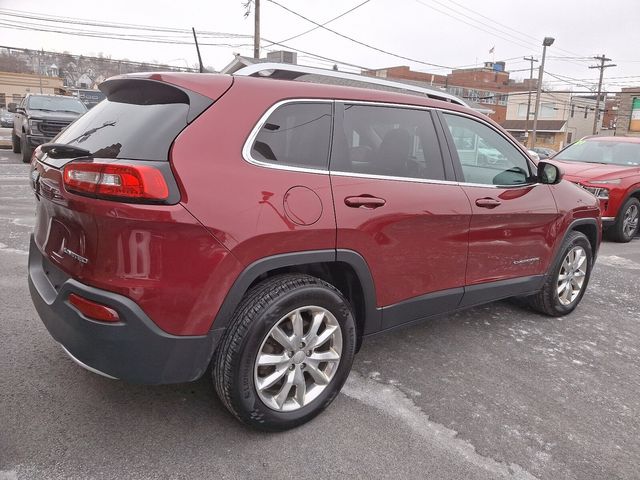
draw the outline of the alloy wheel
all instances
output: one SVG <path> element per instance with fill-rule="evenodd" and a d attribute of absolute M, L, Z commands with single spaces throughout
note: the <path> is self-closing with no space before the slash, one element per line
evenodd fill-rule
<path fill-rule="evenodd" d="M 587 255 L 583 247 L 579 246 L 573 246 L 567 253 L 561 265 L 557 281 L 557 291 L 559 302 L 566 307 L 576 300 L 583 288 L 586 276 L 588 264 L 587 259 Z"/>
<path fill-rule="evenodd" d="M 283 317 L 270 329 L 259 350 L 255 361 L 254 374 L 255 387 L 259 397 L 269 408 L 279 411 L 294 411 L 307 405 L 320 395 L 335 375 L 340 362 L 342 351 L 342 334 L 340 326 L 334 315 L 326 309 L 318 306 L 306 306 L 294 310 Z"/>
<path fill-rule="evenodd" d="M 632 204 L 624 213 L 622 229 L 625 236 L 628 238 L 632 237 L 637 232 L 640 215 L 640 211 L 637 204 Z"/>

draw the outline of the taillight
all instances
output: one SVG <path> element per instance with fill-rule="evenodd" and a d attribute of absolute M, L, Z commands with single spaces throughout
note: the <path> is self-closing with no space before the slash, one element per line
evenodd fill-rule
<path fill-rule="evenodd" d="M 71 293 L 68 298 L 70 303 L 88 318 L 105 322 L 116 322 L 120 321 L 119 315 L 114 309 L 87 299 L 77 294 Z"/>
<path fill-rule="evenodd" d="M 68 163 L 64 168 L 64 184 L 66 189 L 74 193 L 94 195 L 100 197 L 106 197 L 135 200 L 166 200 L 169 195 L 169 188 L 161 172 L 152 166 L 91 162 Z"/>

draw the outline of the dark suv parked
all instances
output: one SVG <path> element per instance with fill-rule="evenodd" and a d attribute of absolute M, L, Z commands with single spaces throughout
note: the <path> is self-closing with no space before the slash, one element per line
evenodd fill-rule
<path fill-rule="evenodd" d="M 49 141 L 76 119 L 88 110 L 78 99 L 71 97 L 54 95 L 28 94 L 17 107 L 12 103 L 10 111 L 15 112 L 12 135 L 12 145 L 14 153 L 22 153 L 22 160 L 26 163 L 30 161 L 34 148 Z"/>
<path fill-rule="evenodd" d="M 36 227 L 30 245 L 29 282 L 33 302 L 50 333 L 77 362 L 97 373 L 133 382 L 156 384 L 197 380 L 211 364 L 216 391 L 229 410 L 242 422 L 267 430 L 285 430 L 309 420 L 331 403 L 348 376 L 354 355 L 364 337 L 449 312 L 508 297 L 524 296 L 536 310 L 559 317 L 576 308 L 586 289 L 602 234 L 598 202 L 592 194 L 561 178 L 559 168 L 541 161 L 537 168 L 517 142 L 491 120 L 441 92 L 422 96 L 297 81 L 204 74 L 155 73 L 111 78 L 100 87 L 108 97 L 55 139 L 35 152 L 31 177 L 37 201 Z M 480 162 L 479 145 L 498 151 L 501 162 Z M 266 64 L 265 69 L 275 72 L 279 65 Z"/>

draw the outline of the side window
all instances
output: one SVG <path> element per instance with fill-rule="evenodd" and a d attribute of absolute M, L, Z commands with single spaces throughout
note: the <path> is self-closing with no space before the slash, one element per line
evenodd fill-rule
<path fill-rule="evenodd" d="M 528 161 L 522 153 L 506 139 L 496 131 L 480 122 L 469 118 L 451 114 L 443 114 L 454 142 L 464 177 L 464 182 L 482 184 L 509 186 L 529 183 L 531 175 Z"/>
<path fill-rule="evenodd" d="M 398 177 L 444 180 L 445 176 L 441 153 L 430 112 L 422 110 L 394 107 L 357 105 L 346 104 L 344 112 L 343 131 L 336 131 L 330 169 L 337 172 L 347 172 Z"/>
<path fill-rule="evenodd" d="M 251 148 L 251 156 L 256 160 L 272 164 L 305 167 L 317 169 L 327 169 L 330 142 L 332 107 L 331 103 L 290 103 L 277 108 L 269 117 L 260 130 Z"/>

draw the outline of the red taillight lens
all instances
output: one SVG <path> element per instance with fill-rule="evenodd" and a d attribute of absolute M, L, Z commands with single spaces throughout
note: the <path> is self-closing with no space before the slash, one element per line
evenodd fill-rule
<path fill-rule="evenodd" d="M 108 163 L 84 162 L 68 163 L 64 168 L 64 184 L 68 191 L 106 197 L 114 197 L 123 199 L 142 200 L 166 200 L 169 195 L 169 189 L 162 173 L 154 167 L 142 165 L 131 165 Z"/>
<path fill-rule="evenodd" d="M 104 305 L 97 303 L 73 293 L 71 293 L 68 298 L 70 303 L 86 316 L 92 319 L 105 322 L 118 322 L 120 319 L 118 313 L 113 309 Z"/>

